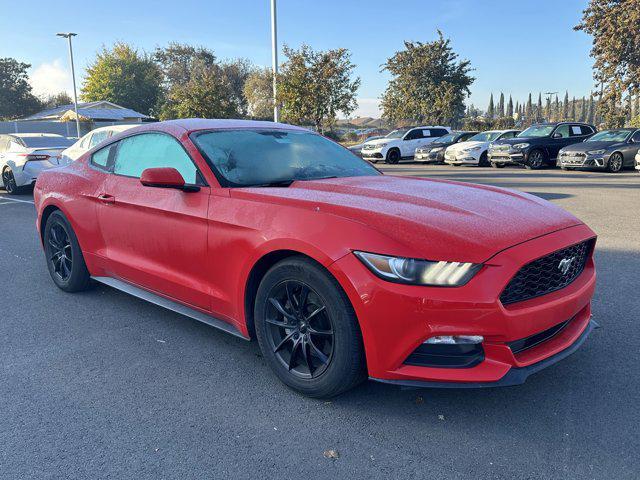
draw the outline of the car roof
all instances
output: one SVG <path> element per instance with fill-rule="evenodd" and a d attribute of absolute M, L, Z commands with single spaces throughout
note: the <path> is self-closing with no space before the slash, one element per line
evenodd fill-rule
<path fill-rule="evenodd" d="M 205 119 L 192 118 L 188 119 L 179 119 L 153 123 L 144 124 L 152 129 L 177 127 L 189 131 L 215 129 L 252 128 L 272 128 L 303 131 L 309 131 L 309 129 L 287 124 L 268 121 L 245 120 L 231 119 Z"/>
<path fill-rule="evenodd" d="M 121 124 L 117 125 L 113 125 L 101 127 L 92 130 L 88 133 L 93 133 L 99 131 L 111 131 L 120 132 L 128 130 L 132 128 L 134 128 L 140 125 L 141 124 Z"/>
<path fill-rule="evenodd" d="M 48 137 L 57 138 L 67 138 L 63 136 L 58 134 L 42 133 L 10 133 L 6 135 L 9 135 L 14 137 L 23 138 Z"/>

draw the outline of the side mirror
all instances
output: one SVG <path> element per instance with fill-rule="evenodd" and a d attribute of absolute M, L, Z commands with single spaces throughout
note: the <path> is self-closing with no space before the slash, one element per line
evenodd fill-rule
<path fill-rule="evenodd" d="M 188 185 L 190 186 L 185 185 L 185 180 L 177 169 L 170 167 L 160 167 L 158 168 L 149 168 L 144 170 L 140 178 L 140 182 L 143 186 L 162 188 L 171 188 L 186 191 L 198 191 L 200 187 Z"/>
<path fill-rule="evenodd" d="M 554 133 L 552 137 L 552 138 L 556 139 L 563 138 L 562 134 L 560 133 Z"/>

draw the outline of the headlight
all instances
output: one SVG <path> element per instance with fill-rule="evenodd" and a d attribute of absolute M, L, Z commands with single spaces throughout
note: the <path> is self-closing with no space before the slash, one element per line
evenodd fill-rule
<path fill-rule="evenodd" d="M 466 263 L 460 262 L 432 261 L 375 254 L 357 251 L 353 252 L 374 274 L 383 279 L 393 282 L 416 285 L 422 285 L 452 287 L 465 285 L 481 268 L 481 264 Z"/>
<path fill-rule="evenodd" d="M 476 147 L 471 147 L 463 150 L 464 152 L 468 152 L 481 150 L 482 147 L 478 146 Z"/>
<path fill-rule="evenodd" d="M 383 148 L 387 146 L 387 143 L 383 143 L 379 144 L 378 144 L 373 148 Z"/>
<path fill-rule="evenodd" d="M 442 150 L 443 150 L 444 147 L 435 147 L 431 149 L 431 152 L 438 152 Z"/>
<path fill-rule="evenodd" d="M 531 144 L 527 143 L 517 143 L 519 144 L 514 144 L 513 147 L 514 149 L 518 149 L 519 150 L 527 148 Z"/>
<path fill-rule="evenodd" d="M 605 153 L 605 151 L 604 149 L 600 149 L 598 150 L 588 151 L 587 153 L 591 155 L 600 155 Z"/>

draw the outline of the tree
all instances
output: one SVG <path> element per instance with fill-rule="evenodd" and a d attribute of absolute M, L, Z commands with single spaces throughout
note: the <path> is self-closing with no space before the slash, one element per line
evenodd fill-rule
<path fill-rule="evenodd" d="M 507 117 L 512 118 L 513 118 L 514 111 L 513 100 L 512 102 L 512 97 L 510 94 L 509 99 L 507 104 L 506 115 Z"/>
<path fill-rule="evenodd" d="M 587 109 L 586 120 L 588 123 L 593 124 L 595 119 L 594 118 L 594 101 L 593 96 L 590 96 Z"/>
<path fill-rule="evenodd" d="M 505 101 L 504 94 L 501 92 L 499 99 L 497 113 L 499 118 L 501 118 L 505 116 Z"/>
<path fill-rule="evenodd" d="M 530 93 L 529 92 L 527 103 L 526 102 L 525 115 L 527 119 L 528 120 L 532 120 L 533 118 L 532 94 Z"/>
<path fill-rule="evenodd" d="M 587 121 L 586 114 L 586 101 L 584 96 L 583 96 L 580 103 L 580 111 L 578 121 L 585 122 Z"/>
<path fill-rule="evenodd" d="M 304 124 L 309 122 L 322 132 L 328 127 L 334 124 L 338 111 L 347 117 L 357 108 L 356 93 L 360 84 L 360 78 L 353 78 L 354 65 L 348 50 L 342 48 L 323 51 L 317 51 L 305 44 L 298 50 L 284 46 L 285 61 L 281 68 L 278 80 L 278 101 L 282 106 L 282 117 L 292 123 Z"/>
<path fill-rule="evenodd" d="M 152 114 L 161 93 L 161 78 L 160 71 L 150 55 L 140 53 L 128 44 L 118 42 L 111 49 L 103 48 L 94 61 L 88 68 L 81 92 L 81 99 L 88 102 L 106 100 L 145 114 Z"/>
<path fill-rule="evenodd" d="M 599 114 L 607 127 L 618 127 L 623 125 L 625 116 L 621 109 L 624 93 L 635 95 L 640 89 L 640 0 L 590 0 L 588 7 L 584 10 L 581 23 L 574 28 L 583 31 L 593 37 L 591 55 L 594 59 L 593 73 L 597 88 L 603 93 L 597 106 Z"/>
<path fill-rule="evenodd" d="M 487 118 L 491 119 L 495 118 L 495 113 L 494 98 L 492 93 L 491 93 L 489 102 L 487 110 Z"/>
<path fill-rule="evenodd" d="M 537 99 L 536 116 L 536 122 L 540 123 L 543 119 L 543 110 L 541 92 L 539 92 L 538 101 Z"/>
<path fill-rule="evenodd" d="M 573 99 L 571 103 L 570 114 L 569 119 L 573 121 L 577 121 L 576 114 L 577 116 L 576 109 L 576 100 L 574 96 Z"/>
<path fill-rule="evenodd" d="M 257 69 L 250 73 L 244 85 L 243 91 L 248 105 L 248 113 L 252 118 L 268 120 L 272 120 L 274 107 L 273 92 L 273 74 L 270 68 Z"/>
<path fill-rule="evenodd" d="M 385 117 L 391 120 L 411 119 L 420 123 L 455 124 L 463 115 L 465 97 L 470 94 L 469 88 L 475 79 L 470 74 L 470 62 L 466 60 L 458 60 L 458 54 L 453 51 L 449 39 L 445 39 L 442 32 L 438 31 L 438 39 L 428 43 L 404 41 L 405 49 L 397 52 L 383 65 L 383 69 L 389 72 L 392 77 L 382 98 L 381 105 Z"/>
<path fill-rule="evenodd" d="M 11 58 L 0 58 L 0 119 L 12 119 L 27 116 L 36 112 L 41 107 L 40 102 L 32 93 L 32 89 L 28 81 L 27 69 L 32 65 L 23 63 Z"/>
<path fill-rule="evenodd" d="M 42 101 L 42 108 L 54 108 L 60 106 L 73 104 L 73 100 L 67 92 L 62 91 L 56 94 L 45 97 Z"/>
<path fill-rule="evenodd" d="M 565 91 L 565 94 L 562 106 L 562 120 L 566 120 L 565 121 L 569 119 L 569 100 L 568 91 Z"/>
<path fill-rule="evenodd" d="M 247 60 L 237 60 L 233 62 L 220 63 L 213 52 L 204 48 L 175 43 L 171 43 L 167 47 L 157 49 L 154 56 L 162 74 L 163 95 L 158 109 L 160 119 L 197 117 L 204 118 L 236 118 L 244 116 L 247 110 L 247 102 L 243 92 L 245 83 L 252 69 Z"/>
<path fill-rule="evenodd" d="M 555 98 L 553 105 L 552 121 L 559 121 L 561 113 L 560 112 L 560 107 L 559 100 L 557 95 L 556 93 Z"/>

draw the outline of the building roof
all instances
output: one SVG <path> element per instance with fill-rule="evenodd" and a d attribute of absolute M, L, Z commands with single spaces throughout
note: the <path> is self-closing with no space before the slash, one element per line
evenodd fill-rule
<path fill-rule="evenodd" d="M 81 119 L 109 121 L 118 121 L 135 119 L 140 120 L 150 119 L 151 117 L 107 101 L 95 101 L 97 102 L 78 103 L 78 114 Z M 75 112 L 73 104 L 68 104 L 45 110 L 22 119 L 24 121 L 49 120 L 59 120 L 65 117 L 75 120 Z"/>

